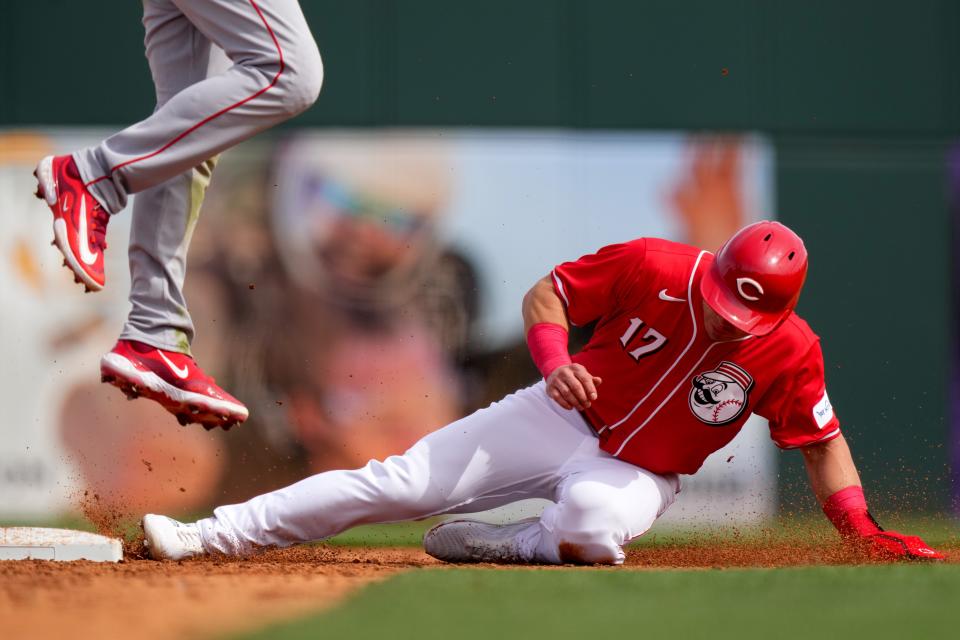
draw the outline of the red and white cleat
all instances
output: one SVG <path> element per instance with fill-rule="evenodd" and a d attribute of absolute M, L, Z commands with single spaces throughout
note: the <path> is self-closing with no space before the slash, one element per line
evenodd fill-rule
<path fill-rule="evenodd" d="M 104 256 L 106 231 L 110 216 L 85 187 L 73 158 L 68 156 L 49 156 L 42 159 L 34 172 L 38 185 L 36 195 L 47 203 L 54 215 L 54 243 L 64 256 L 64 265 L 73 270 L 75 281 L 84 283 L 87 292 L 101 290 L 105 287 Z"/>
<path fill-rule="evenodd" d="M 142 396 L 156 401 L 176 417 L 180 424 L 198 423 L 208 430 L 218 427 L 228 430 L 233 426 L 246 420 L 249 411 L 242 403 L 219 387 L 213 378 L 204 373 L 192 358 L 184 354 L 159 349 L 137 341 L 120 340 L 112 350 L 101 358 L 101 380 L 121 389 L 129 399 L 135 399 Z"/>

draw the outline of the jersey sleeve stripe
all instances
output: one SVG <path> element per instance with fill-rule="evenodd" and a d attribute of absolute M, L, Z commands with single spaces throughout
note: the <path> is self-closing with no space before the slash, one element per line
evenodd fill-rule
<path fill-rule="evenodd" d="M 832 439 L 840 434 L 840 428 L 836 428 L 822 437 L 807 443 L 801 445 L 787 446 L 780 446 L 778 443 L 778 447 L 785 450 L 802 448 L 808 446 L 826 441 Z"/>
<path fill-rule="evenodd" d="M 559 293 L 566 307 L 569 308 L 570 304 L 564 288 L 562 280 L 560 279 L 555 270 L 551 272 L 552 274 L 557 292 Z"/>

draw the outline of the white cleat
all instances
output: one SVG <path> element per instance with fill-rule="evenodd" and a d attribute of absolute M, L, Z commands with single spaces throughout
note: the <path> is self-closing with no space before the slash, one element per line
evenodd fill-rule
<path fill-rule="evenodd" d="M 530 518 L 513 523 L 500 525 L 465 519 L 446 521 L 435 526 L 426 532 L 423 542 L 425 551 L 433 557 L 446 562 L 466 563 L 473 562 L 508 563 L 526 563 L 520 552 L 518 534 L 532 523 L 537 522 L 540 518 Z"/>
<path fill-rule="evenodd" d="M 145 538 L 144 544 L 152 558 L 158 560 L 172 560 L 176 561 L 208 553 L 203 548 L 199 527 L 196 523 L 183 523 L 162 515 L 147 514 L 143 517 L 142 524 Z"/>

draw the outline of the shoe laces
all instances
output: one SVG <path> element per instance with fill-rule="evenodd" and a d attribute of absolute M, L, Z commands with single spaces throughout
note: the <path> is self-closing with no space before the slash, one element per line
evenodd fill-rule
<path fill-rule="evenodd" d="M 90 218 L 90 237 L 92 244 L 102 250 L 107 250 L 106 234 L 107 226 L 109 222 L 110 216 L 102 207 L 99 203 L 95 203 Z"/>
<path fill-rule="evenodd" d="M 175 532 L 179 540 L 184 543 L 190 545 L 199 545 L 200 541 L 199 530 L 195 524 L 179 523 L 181 524 L 175 525 Z"/>
<path fill-rule="evenodd" d="M 182 523 L 173 521 L 173 532 L 178 542 L 186 548 L 190 555 L 195 555 L 199 553 L 203 553 L 203 546 L 198 525 L 195 523 Z"/>

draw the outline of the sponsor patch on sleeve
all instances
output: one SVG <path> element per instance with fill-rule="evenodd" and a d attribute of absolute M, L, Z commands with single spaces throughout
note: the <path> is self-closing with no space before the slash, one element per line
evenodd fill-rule
<path fill-rule="evenodd" d="M 819 429 L 823 429 L 834 417 L 834 412 L 826 391 L 826 389 L 822 397 L 813 407 L 813 417 Z"/>

